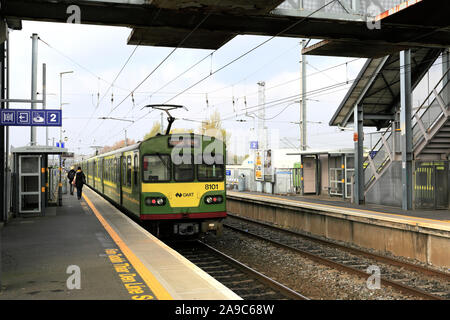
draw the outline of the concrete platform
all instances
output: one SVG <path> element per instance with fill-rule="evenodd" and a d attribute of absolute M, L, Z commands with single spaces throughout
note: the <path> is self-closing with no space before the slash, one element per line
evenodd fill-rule
<path fill-rule="evenodd" d="M 288 201 L 287 203 L 297 204 L 306 208 L 322 208 L 331 211 L 344 210 L 347 214 L 351 214 L 369 216 L 374 215 L 378 218 L 383 219 L 393 219 L 400 222 L 417 225 L 432 226 L 446 230 L 450 225 L 450 210 L 403 210 L 399 208 L 377 205 L 358 205 L 345 201 L 340 198 L 333 199 L 328 197 L 327 199 L 321 198 L 314 196 L 275 195 L 253 192 L 236 192 L 230 191 L 226 193 L 230 196 L 254 196 L 269 200 L 284 200 Z"/>
<path fill-rule="evenodd" d="M 63 196 L 63 207 L 55 207 L 48 211 L 45 217 L 26 217 L 15 218 L 1 229 L 2 263 L 2 283 L 3 289 L 0 293 L 0 300 L 15 299 L 52 299 L 149 300 L 222 300 L 241 299 L 238 296 L 161 242 L 86 186 L 82 201 L 77 201 L 76 196 Z"/>
<path fill-rule="evenodd" d="M 378 206 L 358 206 L 342 201 L 332 201 L 303 197 L 273 195 L 249 192 L 238 192 L 228 191 L 227 196 L 227 208 L 228 212 L 271 223 L 335 240 L 353 244 L 364 248 L 371 249 L 417 260 L 432 265 L 450 268 L 450 211 L 405 211 L 394 208 Z"/>

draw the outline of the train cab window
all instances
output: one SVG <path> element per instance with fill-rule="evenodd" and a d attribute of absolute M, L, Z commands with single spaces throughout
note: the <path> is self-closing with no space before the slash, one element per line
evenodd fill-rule
<path fill-rule="evenodd" d="M 127 178 L 126 176 L 127 180 L 125 181 L 127 181 L 127 185 L 130 186 L 131 186 L 132 172 L 132 167 L 131 156 L 128 156 L 127 159 Z"/>
<path fill-rule="evenodd" d="M 201 164 L 199 165 L 198 166 L 198 180 L 201 181 L 222 181 L 224 178 L 224 165 L 222 164 L 217 164 L 209 165 L 205 164 Z"/>
<path fill-rule="evenodd" d="M 171 177 L 170 166 L 170 155 L 163 155 L 159 154 L 157 155 L 147 155 L 143 157 L 143 165 L 142 169 L 143 175 L 143 182 L 165 182 L 170 181 Z"/>
<path fill-rule="evenodd" d="M 194 167 L 193 160 L 192 158 L 191 163 L 187 164 L 181 163 L 183 164 L 175 165 L 174 163 L 174 177 L 175 181 L 182 182 L 194 181 Z"/>

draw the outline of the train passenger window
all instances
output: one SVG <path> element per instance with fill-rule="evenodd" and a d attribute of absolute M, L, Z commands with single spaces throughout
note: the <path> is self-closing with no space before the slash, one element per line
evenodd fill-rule
<path fill-rule="evenodd" d="M 131 156 L 128 156 L 127 159 L 127 185 L 130 186 L 131 186 L 132 173 L 132 169 Z"/>
<path fill-rule="evenodd" d="M 138 173 L 139 169 L 138 164 L 138 155 L 135 155 L 134 158 L 134 185 L 137 186 L 138 184 L 138 177 L 139 177 Z"/>
<path fill-rule="evenodd" d="M 115 182 L 116 180 L 117 184 L 120 184 L 120 158 L 117 158 L 116 161 L 116 167 L 115 165 L 116 170 L 115 177 Z"/>
<path fill-rule="evenodd" d="M 122 185 L 126 185 L 126 158 L 124 157 L 122 157 L 122 176 L 121 180 L 122 179 L 121 183 Z"/>
<path fill-rule="evenodd" d="M 170 171 L 170 155 L 163 155 L 159 154 L 157 155 L 147 155 L 143 157 L 143 166 L 142 170 L 143 174 L 143 182 L 165 182 L 170 181 L 171 172 Z"/>
<path fill-rule="evenodd" d="M 198 165 L 198 180 L 201 181 L 222 181 L 224 178 L 224 165 L 222 164 L 212 164 L 214 165 L 200 164 L 202 165 Z"/>

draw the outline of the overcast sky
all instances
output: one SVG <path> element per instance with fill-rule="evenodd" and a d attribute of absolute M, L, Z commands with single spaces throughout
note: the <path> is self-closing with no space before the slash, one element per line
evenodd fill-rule
<path fill-rule="evenodd" d="M 160 111 L 150 113 L 142 107 L 150 103 L 173 103 L 185 105 L 189 111 L 175 111 L 173 116 L 192 120 L 176 120 L 174 128 L 199 128 L 200 121 L 216 110 L 221 113 L 224 127 L 230 132 L 233 143 L 249 135 L 253 122 L 252 117 L 246 117 L 244 108 L 258 105 L 258 81 L 265 81 L 266 119 L 274 118 L 266 123 L 270 133 L 277 129 L 280 137 L 290 139 L 288 144 L 284 139 L 280 146 L 299 146 L 299 125 L 291 122 L 299 122 L 299 106 L 296 97 L 273 106 L 269 102 L 300 94 L 300 39 L 288 38 L 276 38 L 174 99 L 176 95 L 268 38 L 259 36 L 238 36 L 215 52 L 200 64 L 169 85 L 164 86 L 198 61 L 210 54 L 212 50 L 179 49 L 130 96 L 125 99 L 173 49 L 169 48 L 128 46 L 126 42 L 130 32 L 128 28 L 52 23 L 23 22 L 23 30 L 10 32 L 11 98 L 29 99 L 31 88 L 31 35 L 36 32 L 44 42 L 39 41 L 38 58 L 39 64 L 38 91 L 41 92 L 42 64 L 47 63 L 47 108 L 60 109 L 59 72 L 75 71 L 63 76 L 63 120 L 63 137 L 67 137 L 67 147 L 74 152 L 91 153 L 93 145 L 106 146 L 124 138 L 126 128 L 128 137 L 137 141 L 142 139 L 156 121 L 160 119 Z M 308 95 L 308 147 L 315 149 L 353 147 L 352 132 L 340 132 L 335 128 L 329 128 L 328 123 L 366 59 L 309 56 L 307 70 L 307 92 L 350 81 L 346 84 L 317 93 Z M 10 144 L 16 147 L 30 144 L 30 128 L 10 127 Z M 45 146 L 45 128 L 37 128 L 37 143 Z M 59 139 L 59 128 L 49 128 L 50 143 Z M 106 116 L 130 120 L 141 120 L 133 122 L 97 119 Z M 112 87 L 112 83 L 135 48 L 134 54 Z M 29 105 L 13 105 L 9 108 L 29 108 Z M 250 108 L 248 113 L 255 112 L 259 108 Z"/>

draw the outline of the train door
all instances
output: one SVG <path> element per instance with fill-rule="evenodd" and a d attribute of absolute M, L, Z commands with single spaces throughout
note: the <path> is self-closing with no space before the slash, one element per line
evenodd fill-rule
<path fill-rule="evenodd" d="M 103 195 L 104 193 L 104 186 L 105 170 L 105 162 L 103 157 L 100 161 L 101 165 L 101 172 L 100 176 L 101 182 L 100 181 L 101 185 L 101 191 Z"/>
<path fill-rule="evenodd" d="M 93 175 L 93 185 L 94 189 L 97 189 L 96 186 L 97 169 L 97 162 L 98 161 L 94 160 L 93 167 L 94 170 Z"/>
<path fill-rule="evenodd" d="M 139 156 L 137 152 L 135 152 L 133 156 L 132 171 L 132 191 L 133 195 L 137 195 L 137 198 L 140 203 L 140 192 L 139 173 Z"/>
<path fill-rule="evenodd" d="M 303 179 L 304 177 L 303 183 L 304 191 L 303 189 L 304 194 L 317 194 L 317 160 L 314 158 L 304 157 L 303 160 Z"/>
<path fill-rule="evenodd" d="M 119 178 L 120 186 L 119 185 L 120 193 L 120 205 L 123 205 L 123 191 L 122 187 L 125 185 L 126 179 L 126 157 L 122 156 L 120 158 L 119 168 L 120 168 Z"/>
<path fill-rule="evenodd" d="M 116 188 L 116 200 L 118 203 L 122 203 L 121 195 L 120 178 L 121 177 L 120 172 L 120 157 L 116 157 L 114 160 L 114 171 L 115 169 L 114 176 L 114 180 Z"/>

